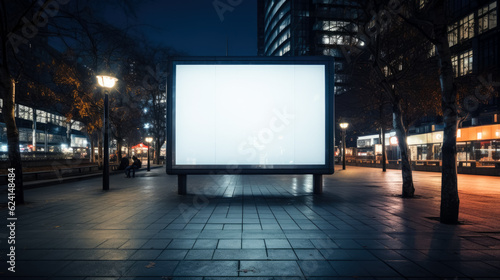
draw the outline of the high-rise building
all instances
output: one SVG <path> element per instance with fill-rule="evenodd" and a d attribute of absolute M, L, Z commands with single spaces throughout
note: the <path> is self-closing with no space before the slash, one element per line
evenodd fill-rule
<path fill-rule="evenodd" d="M 349 78 L 345 75 L 346 63 L 342 46 L 351 45 L 355 39 L 356 27 L 352 25 L 352 19 L 358 19 L 358 9 L 354 1 L 346 0 L 258 0 L 258 54 L 265 56 L 312 56 L 325 55 L 334 57 L 336 70 L 335 83 L 335 93 L 340 94 L 344 92 Z"/>

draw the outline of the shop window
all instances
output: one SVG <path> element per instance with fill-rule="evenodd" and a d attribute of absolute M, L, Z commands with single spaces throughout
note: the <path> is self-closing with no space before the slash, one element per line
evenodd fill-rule
<path fill-rule="evenodd" d="M 474 159 L 474 160 L 479 161 L 500 161 L 500 141 L 494 140 L 490 141 L 478 141 L 473 143 Z"/>
<path fill-rule="evenodd" d="M 457 160 L 460 161 L 467 161 L 471 160 L 472 150 L 470 142 L 457 142 Z"/>

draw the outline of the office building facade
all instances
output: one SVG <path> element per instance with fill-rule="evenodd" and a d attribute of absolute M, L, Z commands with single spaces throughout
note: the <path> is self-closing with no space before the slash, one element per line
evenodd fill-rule
<path fill-rule="evenodd" d="M 346 73 L 346 60 L 344 56 L 345 51 L 341 46 L 350 45 L 355 39 L 356 27 L 351 24 L 352 20 L 358 18 L 358 11 L 355 1 L 341 0 L 258 0 L 258 54 L 262 56 L 334 56 L 336 73 L 335 78 L 335 93 L 340 94 L 346 91 L 348 80 Z"/>

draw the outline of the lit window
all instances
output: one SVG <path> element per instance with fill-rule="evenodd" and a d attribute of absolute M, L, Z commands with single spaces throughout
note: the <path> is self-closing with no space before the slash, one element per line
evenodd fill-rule
<path fill-rule="evenodd" d="M 37 110 L 37 122 L 42 123 L 47 123 L 47 113 L 45 111 Z"/>
<path fill-rule="evenodd" d="M 389 77 L 387 76 L 391 75 L 391 72 L 389 68 L 387 67 L 389 66 L 385 66 L 384 65 L 383 70 L 385 77 Z"/>
<path fill-rule="evenodd" d="M 456 23 L 454 23 L 449 26 L 448 27 L 448 35 L 449 45 L 450 47 L 456 45 L 458 42 L 458 24 Z"/>
<path fill-rule="evenodd" d="M 469 15 L 460 20 L 460 27 L 459 25 L 460 33 L 460 39 L 463 41 L 474 37 L 474 15 L 473 13 Z"/>
<path fill-rule="evenodd" d="M 429 0 L 417 0 L 417 4 L 419 9 L 423 9 Z"/>
<path fill-rule="evenodd" d="M 496 1 L 490 4 L 483 7 L 478 10 L 478 31 L 480 34 L 488 30 L 495 28 L 497 25 L 497 5 Z"/>
<path fill-rule="evenodd" d="M 322 27 L 321 29 L 325 31 L 345 31 L 346 26 L 350 25 L 349 24 L 349 22 L 341 21 L 323 21 L 319 23 L 323 26 Z"/>
<path fill-rule="evenodd" d="M 460 54 L 460 76 L 462 76 L 473 73 L 472 72 L 473 64 L 473 54 L 472 50 Z"/>
<path fill-rule="evenodd" d="M 322 39 L 322 43 L 325 44 L 330 44 L 330 37 L 327 35 L 323 35 Z"/>
<path fill-rule="evenodd" d="M 434 57 L 436 54 L 436 46 L 435 48 L 434 44 L 430 44 L 429 52 L 428 53 L 428 57 Z"/>
<path fill-rule="evenodd" d="M 452 65 L 455 78 L 456 76 L 457 78 L 459 74 L 458 61 L 458 56 L 454 55 L 456 56 L 452 56 Z"/>

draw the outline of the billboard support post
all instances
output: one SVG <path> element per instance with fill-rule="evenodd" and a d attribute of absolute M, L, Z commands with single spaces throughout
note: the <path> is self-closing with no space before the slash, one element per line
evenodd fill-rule
<path fill-rule="evenodd" d="M 316 194 L 322 194 L 323 192 L 323 181 L 322 174 L 313 174 L 313 193 Z"/>
<path fill-rule="evenodd" d="M 186 195 L 187 193 L 187 175 L 185 174 L 179 174 L 178 177 L 178 194 L 181 195 Z"/>

